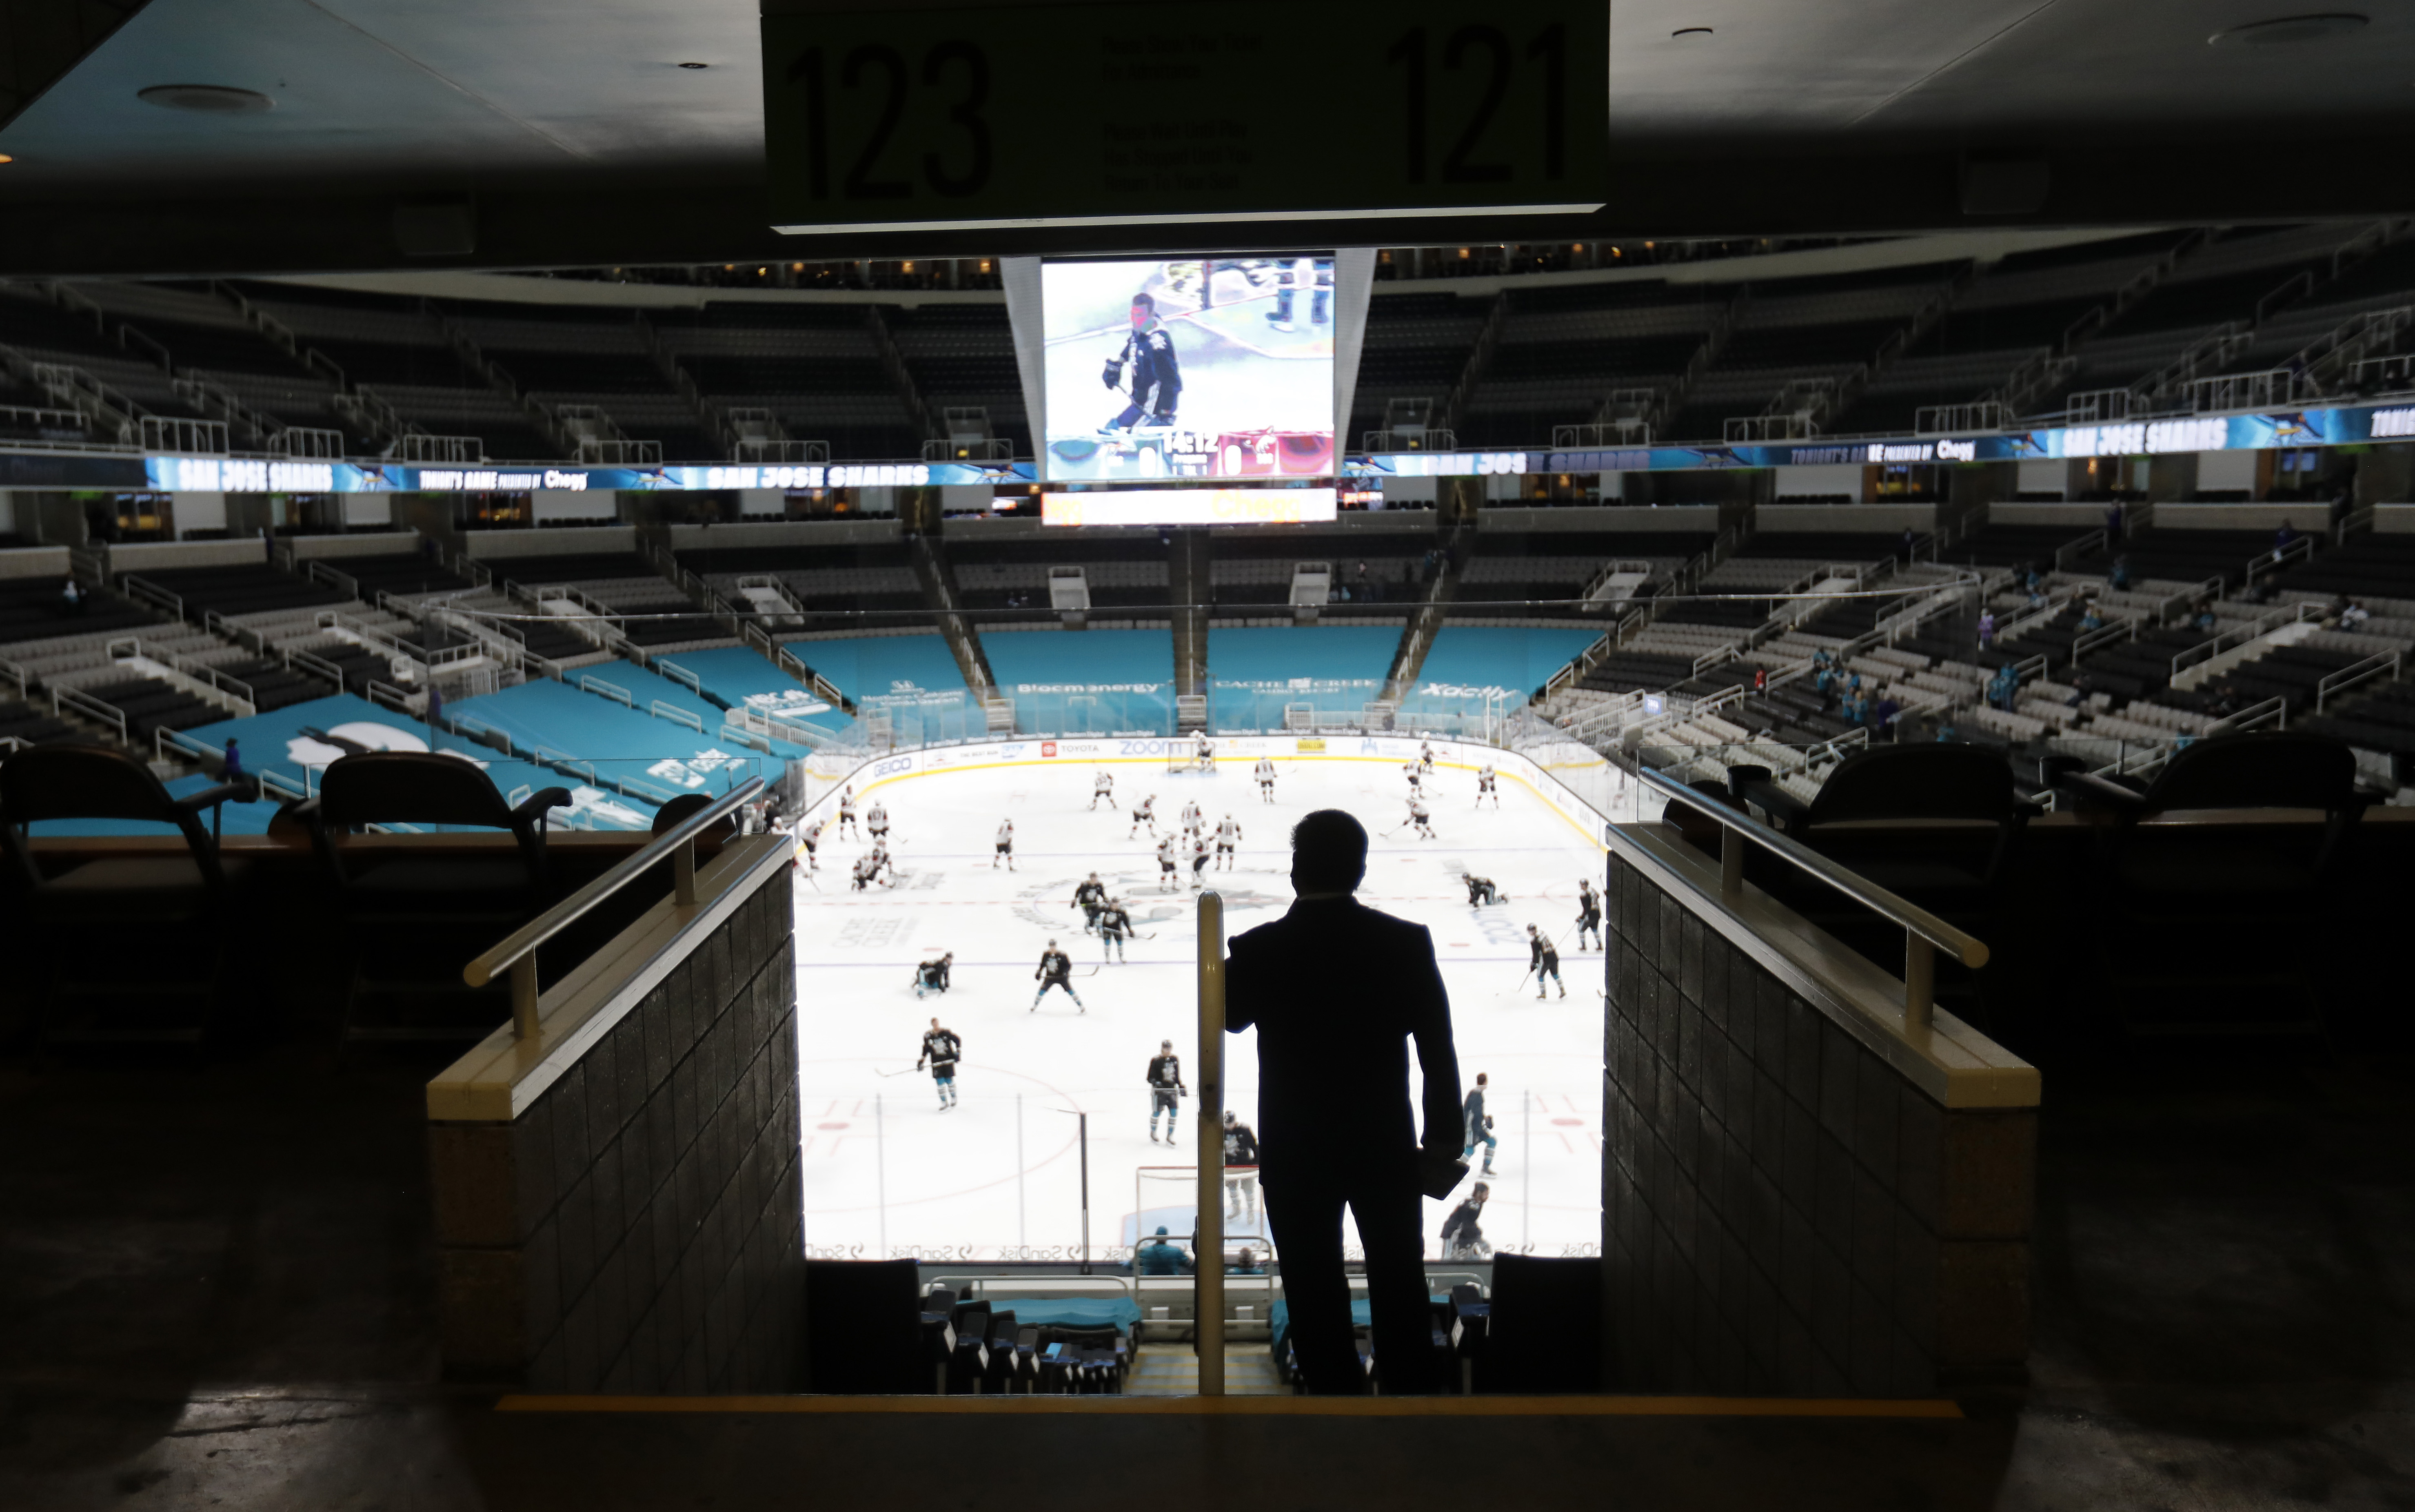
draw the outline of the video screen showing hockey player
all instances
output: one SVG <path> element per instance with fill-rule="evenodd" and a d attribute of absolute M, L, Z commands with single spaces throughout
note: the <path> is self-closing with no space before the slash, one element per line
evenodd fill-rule
<path fill-rule="evenodd" d="M 1042 267 L 1046 436 L 1043 474 L 1050 479 L 1215 478 L 1329 475 L 1334 468 L 1334 263 L 1330 255 L 1288 257 L 1048 262 Z"/>

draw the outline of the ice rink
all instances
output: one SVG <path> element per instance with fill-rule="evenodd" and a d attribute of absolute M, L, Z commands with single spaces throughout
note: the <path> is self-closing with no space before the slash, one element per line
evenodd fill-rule
<path fill-rule="evenodd" d="M 1405 824 L 1405 783 L 1397 759 L 1280 759 L 1275 803 L 1261 802 L 1246 757 L 1223 760 L 1217 774 L 1168 773 L 1164 759 L 1026 761 L 913 775 L 862 789 L 887 805 L 899 874 L 895 889 L 850 891 L 847 869 L 869 843 L 825 833 L 818 875 L 796 890 L 806 1242 L 815 1255 L 987 1259 L 1078 1257 L 1084 1241 L 1078 1114 L 1087 1114 L 1090 1250 L 1103 1260 L 1161 1221 L 1181 1235 L 1190 1229 L 1189 1172 L 1136 1173 L 1192 1162 L 1198 1107 L 1186 1098 L 1178 1145 L 1151 1143 L 1144 1070 L 1164 1039 L 1195 1069 L 1196 908 L 1185 864 L 1178 891 L 1161 891 L 1153 838 L 1131 833 L 1132 801 L 1154 792 L 1160 832 L 1195 798 L 1212 824 L 1229 812 L 1243 827 L 1237 864 L 1206 876 L 1225 899 L 1228 936 L 1278 917 L 1289 905 L 1287 830 L 1312 808 L 1342 807 L 1358 815 L 1374 836 L 1361 901 L 1430 926 L 1451 1001 L 1462 1081 L 1486 1071 L 1499 1145 L 1483 1228 L 1494 1247 L 1550 1255 L 1592 1252 L 1598 1240 L 1602 954 L 1575 949 L 1578 880 L 1602 877 L 1601 847 L 1519 781 L 1503 776 L 1499 808 L 1474 809 L 1475 771 L 1445 763 L 1428 785 L 1437 839 L 1416 839 Z M 1070 899 L 1091 870 L 1129 906 L 1138 931 L 1129 962 L 1106 965 Z M 932 1016 L 963 1038 L 958 1107 L 941 1113 L 930 1075 L 912 1069 Z M 1559 939 L 1568 996 L 1537 1001 L 1523 938 L 1530 921 Z M 1033 1010 L 1036 961 L 1051 937 L 1073 959 L 1084 1011 L 1058 991 Z M 1229 1105 L 1255 1122 L 1255 1035 L 1227 1036 Z M 953 951 L 953 990 L 920 1000 L 911 988 L 915 962 Z M 1489 875 L 1510 897 L 1507 906 L 1469 909 L 1460 874 Z M 1004 816 L 1015 821 L 1015 870 L 993 866 L 995 831 Z M 1117 809 L 1088 807 L 1096 771 L 1115 776 Z M 1448 1203 L 1428 1203 L 1425 1228 L 1432 1257 Z M 1335 1099 L 1363 1095 L 1337 1081 Z"/>

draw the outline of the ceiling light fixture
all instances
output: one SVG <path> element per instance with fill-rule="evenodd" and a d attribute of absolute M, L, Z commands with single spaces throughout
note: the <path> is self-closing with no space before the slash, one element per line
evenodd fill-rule
<path fill-rule="evenodd" d="M 5 165 L 13 162 L 14 158 L 10 155 L 5 154 L 0 154 L 0 165 Z"/>
<path fill-rule="evenodd" d="M 2327 13 L 2272 19 L 2235 26 L 2212 34 L 2207 39 L 2210 46 L 2268 47 L 2303 45 L 2331 39 L 2359 32 L 2370 22 L 2367 16 L 2355 13 Z"/>
<path fill-rule="evenodd" d="M 274 108 L 275 101 L 264 93 L 231 86 L 208 84 L 161 84 L 139 90 L 137 97 L 145 102 L 162 108 L 207 114 L 234 114 L 264 112 Z"/>
<path fill-rule="evenodd" d="M 677 65 L 680 68 L 691 70 L 702 70 L 709 67 L 708 63 L 698 61 L 684 61 Z"/>
<path fill-rule="evenodd" d="M 1714 35 L 1714 28 L 1707 26 L 1691 26 L 1677 29 L 1671 34 L 1673 38 L 1685 38 L 1696 37 L 1709 37 Z"/>

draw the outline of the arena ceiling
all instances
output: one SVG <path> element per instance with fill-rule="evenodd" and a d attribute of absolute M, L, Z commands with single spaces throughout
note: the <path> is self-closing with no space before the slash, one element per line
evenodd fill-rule
<path fill-rule="evenodd" d="M 1046 232 L 892 233 L 803 244 L 765 230 L 757 0 L 0 0 L 0 272 L 107 274 L 517 266 L 1152 247 L 1169 243 L 1164 227 Z M 1347 239 L 1319 222 L 1276 223 L 1251 234 L 1271 245 L 1758 235 L 2392 215 L 2409 208 L 2402 160 L 2415 142 L 2415 2 L 2322 0 L 2359 8 L 2309 15 L 2310 0 L 1619 0 L 1612 11 L 1611 172 L 1594 216 L 1448 217 L 1358 225 Z M 1062 111 L 1073 131 L 1116 103 L 1038 79 L 1011 86 L 1021 107 Z M 1337 59 L 1336 87 L 1372 89 L 1370 71 Z M 210 85 L 218 95 L 178 98 L 175 85 Z"/>

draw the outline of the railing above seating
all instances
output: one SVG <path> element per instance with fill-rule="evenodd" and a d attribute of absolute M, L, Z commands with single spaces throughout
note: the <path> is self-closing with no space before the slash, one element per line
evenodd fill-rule
<path fill-rule="evenodd" d="M 1745 846 L 1758 846 L 1905 930 L 1904 1026 L 1908 1032 L 1923 1032 L 1933 1026 L 1935 951 L 1941 950 L 1968 968 L 1985 966 L 1990 955 L 1987 944 L 1922 908 L 1851 871 L 1725 801 L 1717 801 L 1649 769 L 1638 769 L 1637 780 L 1666 799 L 1715 818 L 1721 826 L 1720 899 L 1732 906 L 1743 897 Z"/>
<path fill-rule="evenodd" d="M 532 1041 L 539 1034 L 536 952 L 541 946 L 639 877 L 667 857 L 673 861 L 673 900 L 678 907 L 697 906 L 695 842 L 717 823 L 737 812 L 766 788 L 760 776 L 746 779 L 673 827 L 613 868 L 468 964 L 461 972 L 466 984 L 475 989 L 488 984 L 499 973 L 509 971 L 514 1038 Z"/>

